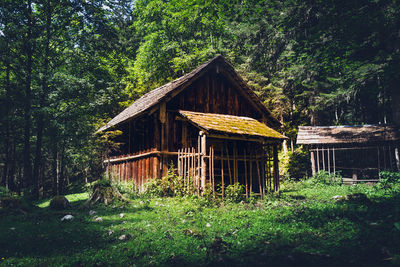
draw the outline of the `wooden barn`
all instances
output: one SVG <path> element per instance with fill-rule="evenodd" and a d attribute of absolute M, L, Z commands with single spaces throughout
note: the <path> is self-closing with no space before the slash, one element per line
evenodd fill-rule
<path fill-rule="evenodd" d="M 183 177 L 186 185 L 193 185 L 200 191 L 208 184 L 215 190 L 220 187 L 223 192 L 227 185 L 237 182 L 245 185 L 247 195 L 251 193 L 263 195 L 268 188 L 279 190 L 278 147 L 285 137 L 272 128 L 279 129 L 280 124 L 257 96 L 222 56 L 217 56 L 186 75 L 151 91 L 144 95 L 102 127 L 99 132 L 118 129 L 124 133 L 115 140 L 122 144 L 119 150 L 110 154 L 108 161 L 108 172 L 115 174 L 123 181 L 133 180 L 141 191 L 146 181 L 153 178 L 160 178 L 167 173 L 169 164 L 173 163 L 179 175 Z"/>
<path fill-rule="evenodd" d="M 345 182 L 353 183 L 361 181 L 368 182 L 378 181 L 380 172 L 385 170 L 392 171 L 400 171 L 399 157 L 400 133 L 398 127 L 387 125 L 365 125 L 361 126 L 300 126 L 297 139 L 297 144 L 307 145 L 311 153 L 311 162 L 313 175 L 322 170 L 332 173 L 340 172 Z"/>

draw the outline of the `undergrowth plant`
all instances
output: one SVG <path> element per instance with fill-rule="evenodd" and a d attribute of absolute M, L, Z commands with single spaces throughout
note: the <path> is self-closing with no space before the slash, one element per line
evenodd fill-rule
<path fill-rule="evenodd" d="M 231 185 L 228 185 L 225 190 L 225 198 L 227 202 L 238 203 L 246 199 L 244 195 L 245 191 L 244 185 L 241 184 L 237 182 Z"/>
<path fill-rule="evenodd" d="M 340 174 L 341 173 L 330 173 L 326 171 L 322 170 L 317 173 L 313 181 L 318 184 L 331 185 L 341 185 L 342 183 L 342 178 Z"/>

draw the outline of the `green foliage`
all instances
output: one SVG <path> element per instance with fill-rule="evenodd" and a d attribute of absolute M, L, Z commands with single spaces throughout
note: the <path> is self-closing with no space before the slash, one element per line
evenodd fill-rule
<path fill-rule="evenodd" d="M 0 186 L 0 197 L 9 197 L 13 195 L 13 193 L 8 189 L 6 187 Z"/>
<path fill-rule="evenodd" d="M 377 184 L 376 186 L 381 189 L 383 189 L 387 192 L 392 192 L 396 190 L 393 190 L 393 189 L 400 186 L 400 172 L 396 172 L 382 171 L 384 172 L 380 172 L 380 180 Z"/>
<path fill-rule="evenodd" d="M 126 182 L 123 181 L 119 182 L 113 182 L 113 186 L 115 186 L 119 192 L 129 198 L 134 199 L 139 197 L 140 196 L 138 187 L 136 185 L 134 181 L 130 181 Z"/>
<path fill-rule="evenodd" d="M 341 185 L 342 183 L 342 178 L 340 174 L 341 173 L 335 173 L 337 174 L 327 172 L 322 170 L 323 171 L 319 171 L 314 178 L 311 178 L 317 183 L 327 185 Z"/>
<path fill-rule="evenodd" d="M 219 206 L 210 206 L 196 198 L 136 198 L 132 203 L 114 207 L 96 206 L 96 216 L 103 218 L 103 222 L 94 222 L 94 216 L 89 215 L 86 209 L 73 209 L 74 220 L 66 222 L 59 221 L 65 214 L 46 208 L 31 211 L 28 218 L 21 214 L 1 214 L 0 219 L 0 247 L 4 247 L 1 264 L 6 266 L 31 265 L 111 265 L 122 266 L 155 264 L 164 266 L 177 265 L 227 265 L 235 262 L 241 265 L 264 264 L 275 266 L 291 266 L 294 260 L 308 266 L 321 265 L 333 266 L 340 265 L 371 266 L 381 266 L 384 259 L 389 264 L 396 264 L 400 254 L 398 232 L 398 195 L 386 195 L 383 189 L 367 192 L 372 186 L 366 185 L 348 186 L 326 185 L 311 183 L 308 179 L 297 182 L 290 182 L 290 190 L 282 189 L 280 197 L 275 197 L 250 205 L 246 203 L 225 203 Z M 371 200 L 367 202 L 345 201 L 337 201 L 331 197 L 339 195 L 345 196 L 364 193 Z M 386 247 L 385 253 L 378 253 L 376 247 Z M 119 239 L 122 235 L 129 236 L 125 241 Z M 79 202 L 87 200 L 81 194 Z M 292 255 L 289 260 L 281 255 Z M 79 197 L 67 195 L 68 199 Z M 14 242 L 17 235 L 19 242 Z M 48 241 L 42 243 L 42 238 Z"/>
<path fill-rule="evenodd" d="M 184 183 L 183 178 L 176 174 L 176 170 L 171 163 L 168 170 L 167 175 L 159 179 L 155 178 L 150 180 L 145 187 L 145 194 L 151 196 L 166 197 L 179 196 L 181 197 L 193 193 L 193 186 L 191 185 L 185 186 Z"/>
<path fill-rule="evenodd" d="M 238 203 L 245 200 L 245 190 L 244 185 L 243 185 L 239 183 L 235 183 L 231 185 L 228 185 L 225 190 L 225 198 L 227 202 Z"/>
<path fill-rule="evenodd" d="M 290 179 L 294 179 L 298 180 L 302 178 L 307 178 L 311 176 L 310 161 L 309 152 L 301 146 L 294 150 L 294 152 L 288 151 L 286 157 L 282 160 L 283 164 L 280 167 L 283 171 L 286 177 L 289 177 Z"/>

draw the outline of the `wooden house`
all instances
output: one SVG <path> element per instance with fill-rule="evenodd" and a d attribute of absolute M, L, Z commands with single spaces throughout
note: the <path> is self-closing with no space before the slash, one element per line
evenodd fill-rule
<path fill-rule="evenodd" d="M 246 186 L 246 193 L 264 194 L 267 187 L 279 190 L 278 147 L 285 137 L 273 129 L 279 128 L 280 124 L 257 96 L 222 56 L 217 56 L 189 73 L 144 95 L 102 127 L 99 132 L 115 129 L 119 129 L 124 133 L 116 140 L 123 144 L 117 152 L 112 153 L 107 161 L 108 171 L 117 175 L 124 181 L 133 180 L 140 190 L 148 179 L 159 178 L 166 174 L 169 165 L 171 161 L 177 169 L 178 174 L 183 177 L 186 185 L 192 184 L 200 190 L 210 183 L 213 189 L 220 188 L 225 189 L 227 185 L 238 182 Z"/>
<path fill-rule="evenodd" d="M 297 139 L 297 144 L 308 146 L 311 153 L 311 165 L 313 175 L 322 170 L 332 173 L 340 172 L 344 180 L 353 183 L 361 181 L 367 182 L 371 182 L 379 180 L 379 173 L 384 170 L 393 171 L 400 171 L 399 155 L 400 133 L 397 127 L 389 125 L 364 125 L 362 126 L 319 126 L 315 127 L 307 126 L 300 126 Z"/>

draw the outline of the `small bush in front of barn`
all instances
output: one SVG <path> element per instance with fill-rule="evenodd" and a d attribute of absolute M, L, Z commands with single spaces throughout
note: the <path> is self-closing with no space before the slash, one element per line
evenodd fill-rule
<path fill-rule="evenodd" d="M 335 173 L 337 174 L 327 172 L 327 171 L 322 170 L 317 173 L 314 179 L 314 180 L 317 184 L 332 185 L 341 185 L 342 183 L 342 178 L 340 174 L 341 173 Z"/>
<path fill-rule="evenodd" d="M 235 183 L 232 185 L 228 185 L 225 190 L 225 198 L 227 202 L 238 203 L 244 200 L 245 200 L 245 190 L 244 185 L 243 185 L 239 183 Z"/>

